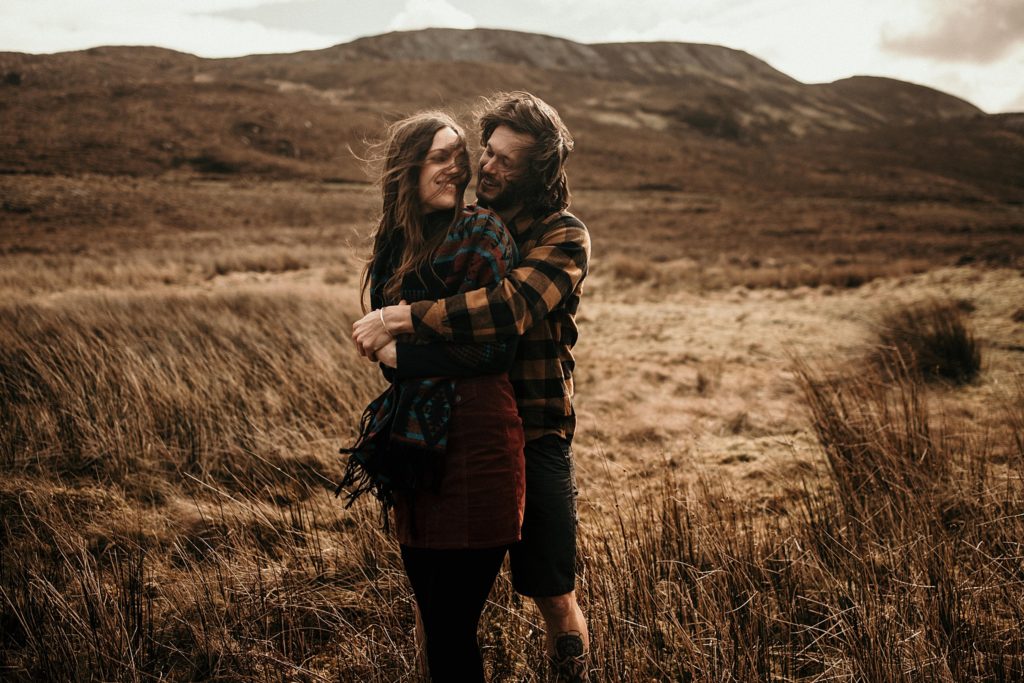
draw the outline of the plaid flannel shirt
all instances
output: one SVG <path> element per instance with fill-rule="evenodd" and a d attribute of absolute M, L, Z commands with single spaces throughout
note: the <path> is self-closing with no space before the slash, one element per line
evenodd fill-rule
<path fill-rule="evenodd" d="M 520 263 L 495 287 L 464 292 L 438 301 L 422 301 L 411 304 L 415 338 L 426 341 L 441 340 L 466 343 L 494 341 L 513 335 L 521 335 L 515 363 L 509 372 L 528 441 L 549 434 L 557 434 L 571 440 L 575 430 L 575 415 L 572 404 L 574 359 L 571 350 L 579 337 L 575 319 L 591 252 L 590 235 L 585 225 L 569 212 L 557 212 L 541 218 L 518 220 L 511 226 L 521 257 Z"/>

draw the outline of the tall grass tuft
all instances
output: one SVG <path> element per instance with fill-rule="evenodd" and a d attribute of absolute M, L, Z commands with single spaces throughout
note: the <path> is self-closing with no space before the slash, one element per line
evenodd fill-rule
<path fill-rule="evenodd" d="M 982 360 L 981 350 L 960 307 L 955 302 L 934 300 L 929 302 L 905 306 L 890 311 L 884 315 L 878 326 L 878 361 L 888 365 L 907 364 L 927 379 L 941 379 L 960 384 L 973 380 L 981 370 Z"/>
<path fill-rule="evenodd" d="M 380 382 L 370 364 L 357 362 L 348 334 L 351 316 L 331 299 L 278 292 L 186 295 L 82 296 L 58 305 L 29 304 L 0 307 L 0 417 L 0 460 L 7 469 L 97 477 L 104 481 L 123 482 L 144 472 L 185 472 L 200 477 L 214 472 L 222 483 L 262 467 L 273 480 L 274 467 L 309 452 L 308 442 L 350 433 L 354 417 Z"/>
<path fill-rule="evenodd" d="M 895 509 L 891 513 L 904 516 L 921 498 L 921 494 L 943 483 L 953 464 L 953 446 L 933 429 L 924 389 L 908 367 L 897 365 L 881 368 L 878 373 L 860 373 L 854 376 L 816 374 L 805 365 L 798 365 L 798 377 L 811 417 L 812 425 L 828 461 L 832 477 L 842 501 L 853 514 L 877 513 L 880 505 Z"/>

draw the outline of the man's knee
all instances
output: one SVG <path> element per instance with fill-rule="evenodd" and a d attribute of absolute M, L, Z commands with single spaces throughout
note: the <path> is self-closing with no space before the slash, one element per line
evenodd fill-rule
<path fill-rule="evenodd" d="M 571 618 L 575 613 L 577 609 L 575 591 L 561 595 L 555 596 L 534 597 L 534 601 L 544 617 L 548 620 L 563 620 Z"/>

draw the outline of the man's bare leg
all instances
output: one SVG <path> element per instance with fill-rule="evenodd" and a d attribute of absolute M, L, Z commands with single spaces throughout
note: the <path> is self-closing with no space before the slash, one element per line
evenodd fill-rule
<path fill-rule="evenodd" d="M 544 619 L 546 627 L 546 651 L 557 681 L 561 683 L 581 683 L 589 680 L 589 633 L 584 616 L 577 602 L 574 591 L 560 596 L 533 598 Z"/>

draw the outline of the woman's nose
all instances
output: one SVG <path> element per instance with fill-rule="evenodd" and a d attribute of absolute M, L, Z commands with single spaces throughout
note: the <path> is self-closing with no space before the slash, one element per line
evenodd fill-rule
<path fill-rule="evenodd" d="M 442 172 L 444 176 L 448 179 L 453 179 L 458 178 L 461 174 L 461 170 L 459 164 L 453 163 L 445 167 Z"/>

